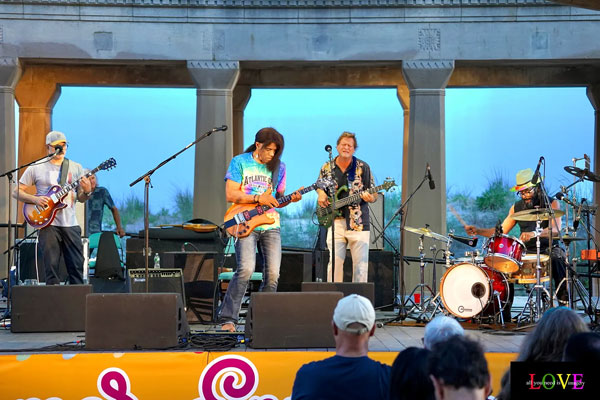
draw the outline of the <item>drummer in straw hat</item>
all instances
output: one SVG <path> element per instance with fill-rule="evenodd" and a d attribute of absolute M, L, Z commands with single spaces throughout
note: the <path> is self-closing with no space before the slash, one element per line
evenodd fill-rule
<path fill-rule="evenodd" d="M 517 221 L 512 218 L 513 214 L 527 210 L 533 210 L 537 207 L 544 208 L 545 204 L 544 197 L 538 185 L 531 183 L 534 173 L 532 169 L 528 168 L 517 172 L 516 177 L 516 185 L 510 190 L 517 193 L 520 199 L 514 203 L 511 207 L 507 216 L 501 224 L 501 233 L 507 235 L 517 223 L 521 232 L 519 238 L 525 247 L 527 254 L 536 254 L 536 221 L 525 221 L 521 220 Z M 557 286 L 565 276 L 566 261 L 564 250 L 556 245 L 552 249 L 551 256 L 552 272 L 554 281 Z M 549 243 L 548 239 L 549 221 L 544 219 L 541 224 L 542 231 L 540 237 L 540 254 L 548 253 Z M 469 235 L 479 235 L 487 237 L 491 237 L 495 235 L 497 228 L 479 228 L 472 225 L 468 225 L 464 228 Z M 561 218 L 555 218 L 552 230 L 556 236 L 560 233 L 561 225 Z M 559 300 L 567 300 L 567 295 L 564 284 L 558 294 Z M 553 200 L 551 205 L 553 209 L 558 210 L 560 209 L 558 200 Z"/>

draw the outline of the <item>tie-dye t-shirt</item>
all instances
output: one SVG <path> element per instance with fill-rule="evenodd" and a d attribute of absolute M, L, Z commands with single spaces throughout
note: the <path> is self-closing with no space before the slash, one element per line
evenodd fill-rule
<path fill-rule="evenodd" d="M 246 194 L 259 195 L 265 192 L 271 187 L 272 181 L 272 173 L 268 169 L 266 164 L 261 164 L 255 161 L 250 151 L 239 155 L 232 159 L 224 179 L 240 183 L 242 191 Z M 284 162 L 280 162 L 277 190 L 272 190 L 272 195 L 277 198 L 276 193 L 284 194 L 286 182 L 286 170 Z M 267 211 L 267 215 L 272 216 L 275 221 L 273 224 L 260 225 L 256 230 L 262 230 L 280 228 L 279 213 L 274 209 Z"/>

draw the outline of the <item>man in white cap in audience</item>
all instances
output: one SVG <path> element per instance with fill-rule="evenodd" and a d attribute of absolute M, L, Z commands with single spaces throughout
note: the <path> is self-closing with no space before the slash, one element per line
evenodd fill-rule
<path fill-rule="evenodd" d="M 341 399 L 345 400 L 356 399 L 387 399 L 389 390 L 390 366 L 381 363 L 368 358 L 368 344 L 375 331 L 375 311 L 370 301 L 366 298 L 355 293 L 341 299 L 336 306 L 333 317 L 332 327 L 336 345 L 336 355 L 327 359 L 306 364 L 300 368 L 296 375 L 292 395 L 292 400 L 310 399 Z"/>

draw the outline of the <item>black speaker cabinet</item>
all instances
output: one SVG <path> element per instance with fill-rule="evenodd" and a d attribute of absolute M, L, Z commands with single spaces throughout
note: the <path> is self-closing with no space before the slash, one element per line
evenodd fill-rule
<path fill-rule="evenodd" d="M 185 298 L 182 269 L 166 268 L 161 268 L 159 269 L 149 269 L 148 280 L 148 293 L 176 293 L 180 295 L 183 302 Z M 146 293 L 146 280 L 145 269 L 130 269 L 129 273 L 131 289 L 131 293 Z"/>
<path fill-rule="evenodd" d="M 92 294 L 87 297 L 85 327 L 86 349 L 97 350 L 167 349 L 177 346 L 181 338 L 188 337 L 189 329 L 180 295 L 175 293 L 144 293 L 116 294 Z"/>
<path fill-rule="evenodd" d="M 297 292 L 301 291 L 301 284 L 305 281 L 312 281 L 312 252 L 283 251 L 280 269 L 280 275 L 278 283 L 278 292 Z"/>
<path fill-rule="evenodd" d="M 215 301 L 216 291 L 216 285 L 218 274 L 218 268 L 223 262 L 223 256 L 221 253 L 209 252 L 166 252 L 161 259 L 161 266 L 171 268 L 181 268 L 183 272 L 185 300 L 188 322 L 210 323 L 215 321 L 216 306 Z"/>
<path fill-rule="evenodd" d="M 80 332 L 85 330 L 85 306 L 86 296 L 92 292 L 92 285 L 53 285 L 49 286 L 12 286 L 12 307 L 11 332 Z"/>
<path fill-rule="evenodd" d="M 394 268 L 394 252 L 377 250 L 369 250 L 369 263 L 368 282 L 373 282 L 375 286 L 374 291 L 375 291 L 374 304 L 376 308 L 394 304 L 394 276 L 393 272 Z M 315 251 L 315 278 L 324 282 L 327 281 L 327 265 L 329 258 L 329 253 L 326 249 L 322 251 Z M 344 262 L 344 282 L 352 282 L 352 260 L 350 252 L 348 250 Z"/>
<path fill-rule="evenodd" d="M 342 282 L 338 283 L 328 282 L 302 282 L 302 292 L 333 292 L 337 291 L 343 293 L 344 297 L 353 294 L 357 294 L 367 298 L 374 304 L 375 292 L 375 285 L 371 282 L 364 283 Z"/>
<path fill-rule="evenodd" d="M 23 281 L 30 279 L 34 279 L 40 282 L 45 282 L 45 272 L 41 250 L 39 246 L 37 246 L 37 270 L 36 267 L 36 240 L 26 239 L 19 245 L 18 270 L 18 280 Z M 59 277 L 61 282 L 64 282 L 68 280 L 68 274 L 64 260 L 61 256 L 59 266 Z"/>
<path fill-rule="evenodd" d="M 341 292 L 291 292 L 285 293 L 271 292 L 252 293 L 246 323 L 246 344 L 253 348 L 331 348 L 335 347 L 331 324 L 333 313 L 338 301 L 344 296 Z"/>

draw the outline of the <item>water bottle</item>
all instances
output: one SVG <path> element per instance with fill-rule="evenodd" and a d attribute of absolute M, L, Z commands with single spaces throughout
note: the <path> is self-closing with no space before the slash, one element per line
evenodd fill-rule
<path fill-rule="evenodd" d="M 160 268 L 160 257 L 158 253 L 155 253 L 154 260 L 154 268 L 156 269 Z"/>

